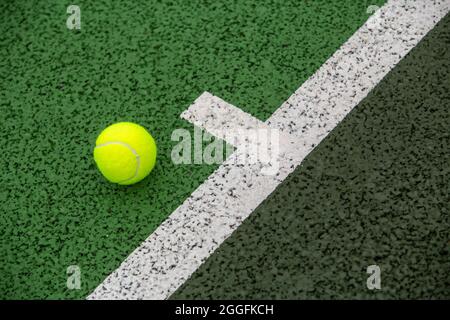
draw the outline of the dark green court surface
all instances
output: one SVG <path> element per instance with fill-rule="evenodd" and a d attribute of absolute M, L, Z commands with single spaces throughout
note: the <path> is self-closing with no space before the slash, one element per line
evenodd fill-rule
<path fill-rule="evenodd" d="M 450 210 L 449 206 L 450 156 L 449 76 L 450 62 L 450 17 L 446 16 L 439 24 L 313 152 L 305 161 L 237 230 L 193 275 L 171 298 L 214 298 L 218 299 L 261 298 L 295 299 L 352 298 L 375 298 L 450 299 Z M 377 264 L 381 269 L 381 290 L 369 291 L 366 286 L 366 267 Z"/>

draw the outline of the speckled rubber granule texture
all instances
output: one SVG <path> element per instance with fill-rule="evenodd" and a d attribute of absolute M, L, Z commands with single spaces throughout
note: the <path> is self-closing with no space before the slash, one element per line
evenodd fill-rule
<path fill-rule="evenodd" d="M 448 108 L 450 101 L 449 91 L 450 75 L 450 16 L 446 16 L 426 37 L 313 152 L 305 161 L 239 228 L 171 298 L 194 298 L 238 299 L 243 298 L 321 299 L 328 298 L 373 298 L 450 299 L 450 216 L 448 200 L 450 175 L 449 165 L 450 121 Z M 381 268 L 381 290 L 369 291 L 366 286 L 367 266 L 376 264 Z"/>
<path fill-rule="evenodd" d="M 264 120 L 344 42 L 368 18 L 367 7 L 374 4 L 382 5 L 384 1 L 239 1 L 113 1 L 77 2 L 81 9 L 81 31 L 71 31 L 66 28 L 68 2 L 53 1 L 3 1 L 0 6 L 0 143 L 2 150 L 0 161 L 0 233 L 0 298 L 84 298 L 110 273 L 214 170 L 215 166 L 197 165 L 174 166 L 169 158 L 174 143 L 169 140 L 175 128 L 194 129 L 189 123 L 178 117 L 205 89 Z M 103 128 L 116 121 L 133 121 L 146 127 L 156 139 L 159 149 L 157 164 L 150 177 L 135 186 L 121 187 L 106 182 L 96 170 L 92 155 L 95 138 Z M 67 290 L 66 284 L 68 265 L 78 265 L 81 269 L 81 290 Z"/>

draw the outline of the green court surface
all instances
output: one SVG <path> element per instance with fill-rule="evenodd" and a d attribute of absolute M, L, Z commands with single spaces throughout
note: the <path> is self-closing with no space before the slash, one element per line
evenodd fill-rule
<path fill-rule="evenodd" d="M 449 166 L 450 122 L 449 112 L 450 16 L 446 16 L 425 38 L 307 158 L 278 188 L 193 275 L 171 298 L 176 299 L 337 299 L 359 299 L 382 298 L 407 299 L 450 299 L 450 231 L 449 192 L 450 170 Z M 378 265 L 381 269 L 381 290 L 367 291 L 366 281 L 369 276 L 366 272 L 368 265 Z"/>
<path fill-rule="evenodd" d="M 382 5 L 384 1 L 207 1 L 80 1 L 82 30 L 67 30 L 66 25 L 68 3 L 57 1 L 16 1 L 0 3 L 0 144 L 2 148 L 0 183 L 1 187 L 0 244 L 0 298 L 84 298 L 136 248 L 216 167 L 204 165 L 173 165 L 169 154 L 174 144 L 170 138 L 174 129 L 183 128 L 193 131 L 193 126 L 178 117 L 203 91 L 208 91 L 264 120 L 333 54 L 368 18 L 366 10 L 369 5 Z M 158 162 L 150 177 L 130 188 L 107 183 L 96 170 L 92 155 L 95 138 L 104 127 L 117 121 L 133 121 L 146 127 L 156 139 L 159 149 Z M 81 290 L 68 290 L 66 268 L 71 265 L 79 265 L 83 275 Z"/>

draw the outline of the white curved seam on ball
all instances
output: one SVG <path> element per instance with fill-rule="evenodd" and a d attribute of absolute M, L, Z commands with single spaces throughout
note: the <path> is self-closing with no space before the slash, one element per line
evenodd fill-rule
<path fill-rule="evenodd" d="M 121 145 L 125 147 L 131 151 L 135 156 L 136 160 L 137 163 L 135 172 L 133 176 L 124 180 L 122 180 L 115 183 L 123 183 L 131 180 L 137 177 L 140 166 L 140 157 L 136 150 L 134 149 L 128 144 L 124 142 L 118 141 L 110 141 L 112 142 L 107 142 L 96 146 L 95 148 L 98 148 L 103 147 L 108 145 L 117 144 Z"/>

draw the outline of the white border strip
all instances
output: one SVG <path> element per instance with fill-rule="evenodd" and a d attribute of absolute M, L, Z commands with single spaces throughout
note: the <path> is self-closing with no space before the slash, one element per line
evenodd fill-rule
<path fill-rule="evenodd" d="M 302 161 L 311 151 L 376 85 L 425 35 L 449 11 L 450 1 L 414 0 L 408 1 L 390 1 L 362 27 L 306 82 L 282 105 L 266 123 L 272 127 L 284 130 L 290 136 L 284 137 L 280 170 L 278 176 L 263 176 L 258 165 L 235 166 L 236 159 L 248 157 L 239 149 L 222 165 L 178 208 L 110 275 L 94 291 L 87 299 L 166 299 L 186 281 L 191 275 L 251 213 Z M 298 138 L 291 139 L 291 135 Z"/>

